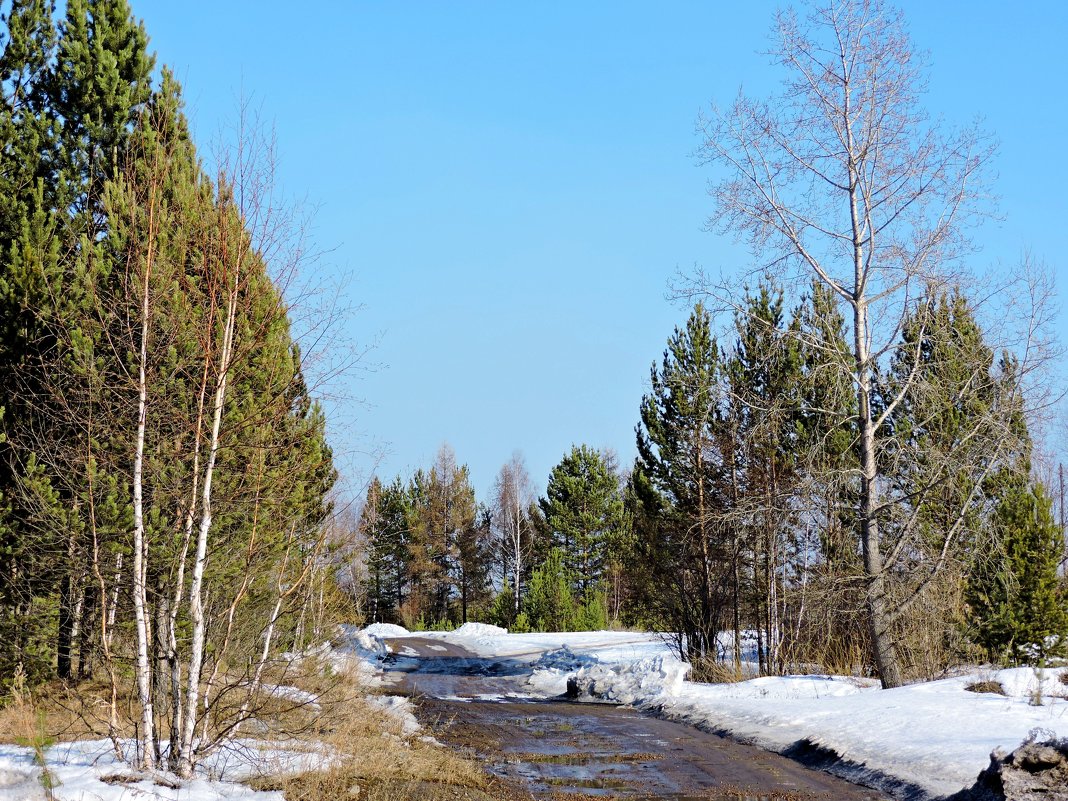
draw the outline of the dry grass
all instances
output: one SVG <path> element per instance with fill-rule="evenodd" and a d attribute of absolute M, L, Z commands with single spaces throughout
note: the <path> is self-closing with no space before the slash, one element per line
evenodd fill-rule
<path fill-rule="evenodd" d="M 736 669 L 734 662 L 725 662 L 710 658 L 692 662 L 690 680 L 708 683 L 734 683 L 754 678 L 742 669 Z"/>
<path fill-rule="evenodd" d="M 0 742 L 15 742 L 24 735 L 28 718 L 52 740 L 62 742 L 106 737 L 108 733 L 110 687 L 102 681 L 89 681 L 73 686 L 56 681 L 23 692 L 19 698 L 13 693 L 0 707 Z M 132 736 L 134 729 L 132 718 L 126 713 L 131 709 L 132 696 L 120 693 L 119 710 L 119 723 L 121 736 Z"/>
<path fill-rule="evenodd" d="M 404 737 L 400 721 L 367 701 L 367 690 L 347 676 L 331 676 L 311 664 L 298 674 L 287 671 L 284 682 L 318 694 L 318 709 L 309 706 L 295 707 L 276 711 L 267 728 L 301 729 L 301 739 L 327 747 L 336 757 L 332 763 L 320 770 L 294 775 L 280 774 L 262 777 L 250 783 L 255 787 L 281 790 L 287 799 L 306 801 L 331 801 L 356 797 L 352 788 L 360 788 L 357 793 L 361 801 L 381 801 L 486 799 L 487 776 L 479 766 L 432 742 L 427 742 L 418 737 Z"/>
<path fill-rule="evenodd" d="M 994 680 L 983 680 L 974 682 L 965 686 L 965 690 L 976 693 L 990 693 L 1005 696 L 1006 692 L 1002 684 Z"/>
<path fill-rule="evenodd" d="M 489 801 L 501 794 L 486 795 L 489 779 L 479 766 L 434 743 L 403 735 L 401 721 L 367 701 L 368 690 L 346 675 L 339 676 L 310 661 L 299 669 L 279 668 L 270 678 L 272 683 L 293 685 L 318 695 L 316 704 L 299 704 L 264 692 L 255 704 L 255 718 L 242 728 L 239 735 L 271 742 L 282 741 L 299 751 L 302 746 L 327 748 L 336 758 L 322 769 L 297 775 L 270 773 L 250 782 L 254 787 L 280 789 L 288 800 L 333 801 L 356 797 L 349 791 L 358 786 L 360 801 L 465 801 Z M 18 687 L 0 704 L 0 741 L 35 747 L 41 751 L 53 742 L 107 737 L 110 688 L 104 681 L 88 681 L 72 687 L 57 681 L 28 691 Z M 118 705 L 120 736 L 133 736 L 134 695 L 132 686 L 121 687 Z M 235 693 L 233 700 L 224 699 L 218 711 L 224 718 L 229 707 L 240 702 L 244 695 Z"/>

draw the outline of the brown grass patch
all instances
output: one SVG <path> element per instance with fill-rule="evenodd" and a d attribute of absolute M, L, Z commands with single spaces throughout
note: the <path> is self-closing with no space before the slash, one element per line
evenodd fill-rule
<path fill-rule="evenodd" d="M 691 673 L 689 677 L 691 681 L 709 683 L 734 683 L 746 680 L 753 677 L 745 673 L 744 669 L 736 669 L 733 662 L 725 662 L 712 659 L 703 659 L 691 663 Z"/>
<path fill-rule="evenodd" d="M 401 722 L 367 700 L 368 690 L 349 676 L 333 674 L 311 660 L 297 668 L 291 666 L 275 670 L 268 683 L 290 685 L 316 694 L 316 703 L 296 703 L 265 690 L 252 705 L 256 715 L 239 730 L 241 737 L 325 747 L 336 755 L 332 763 L 320 770 L 293 775 L 270 771 L 249 783 L 258 788 L 281 790 L 287 799 L 306 801 L 341 801 L 358 797 L 349 791 L 358 786 L 359 801 L 491 801 L 512 796 L 476 764 L 437 744 L 403 734 Z M 0 705 L 0 742 L 47 747 L 52 742 L 107 737 L 111 690 L 109 683 L 96 679 L 71 686 L 59 681 L 10 694 Z M 120 736 L 133 736 L 136 702 L 132 681 L 120 688 L 118 705 Z M 222 697 L 216 710 L 222 719 L 244 700 L 244 691 L 236 691 L 231 698 Z M 118 773 L 112 780 L 123 781 Z"/>
<path fill-rule="evenodd" d="M 487 796 L 488 777 L 477 764 L 460 757 L 448 749 L 416 737 L 405 738 L 400 722 L 390 714 L 368 702 L 366 689 L 347 676 L 327 676 L 313 664 L 305 666 L 303 676 L 288 670 L 283 682 L 317 694 L 318 710 L 308 705 L 294 707 L 293 703 L 267 721 L 269 729 L 301 730 L 301 739 L 326 746 L 336 755 L 335 761 L 324 769 L 293 775 L 278 774 L 262 777 L 250 783 L 256 788 L 281 790 L 287 799 L 306 801 L 341 801 L 357 797 L 362 801 L 402 801 L 424 799 L 431 801 L 488 800 L 497 796 Z"/>
<path fill-rule="evenodd" d="M 984 680 L 971 683 L 965 686 L 965 690 L 976 693 L 985 693 L 998 694 L 1005 697 L 1006 693 L 1002 684 L 993 680 Z"/>

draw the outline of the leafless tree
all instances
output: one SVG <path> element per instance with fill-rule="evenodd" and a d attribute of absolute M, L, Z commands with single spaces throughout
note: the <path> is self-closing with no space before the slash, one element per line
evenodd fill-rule
<path fill-rule="evenodd" d="M 930 122 L 919 101 L 925 87 L 923 60 L 913 51 L 901 15 L 877 0 L 837 0 L 811 9 L 804 19 L 787 10 L 776 14 L 774 60 L 786 70 L 782 93 L 763 102 L 740 96 L 729 110 L 715 110 L 702 124 L 701 159 L 724 170 L 709 188 L 717 207 L 709 225 L 743 235 L 764 265 L 797 279 L 814 275 L 835 294 L 846 313 L 851 335 L 851 352 L 834 367 L 850 376 L 855 389 L 859 499 L 855 513 L 863 559 L 868 616 L 876 664 L 885 687 L 899 686 L 904 680 L 892 632 L 897 609 L 891 608 L 888 580 L 903 566 L 908 548 L 904 537 L 889 543 L 882 529 L 898 499 L 888 496 L 880 462 L 880 441 L 887 436 L 886 423 L 912 386 L 920 365 L 920 353 L 896 353 L 914 366 L 889 399 L 877 405 L 874 387 L 880 372 L 901 345 L 902 324 L 929 298 L 954 284 L 961 258 L 970 252 L 967 230 L 986 210 L 984 171 L 992 155 L 992 145 L 975 127 L 947 135 Z M 944 544 L 948 549 L 955 533 L 952 526 Z M 923 591 L 923 580 L 916 582 L 915 594 Z"/>
<path fill-rule="evenodd" d="M 534 497 L 531 481 L 522 454 L 516 451 L 499 472 L 495 487 L 494 520 L 500 539 L 502 559 L 502 573 L 513 583 L 514 603 L 514 613 L 518 615 L 521 601 L 521 588 L 525 566 L 529 558 L 531 542 L 527 511 Z"/>

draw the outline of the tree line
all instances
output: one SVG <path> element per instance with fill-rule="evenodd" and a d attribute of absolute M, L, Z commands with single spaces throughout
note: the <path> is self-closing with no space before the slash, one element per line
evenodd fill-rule
<path fill-rule="evenodd" d="M 724 334 L 702 302 L 670 338 L 661 363 L 653 365 L 636 430 L 637 459 L 628 470 L 589 446 L 574 446 L 548 476 L 545 496 L 536 500 L 520 456 L 501 467 L 492 499 L 481 504 L 450 447 L 443 447 L 430 470 L 370 486 L 359 525 L 369 553 L 365 606 L 368 619 L 430 629 L 478 619 L 519 630 L 564 630 L 626 625 L 671 632 L 680 655 L 705 676 L 742 675 L 744 659 L 765 675 L 813 668 L 877 674 L 874 645 L 865 617 L 865 573 L 858 532 L 857 405 L 851 381 L 834 372 L 827 353 L 849 354 L 845 322 L 829 291 L 816 281 L 788 312 L 785 291 L 769 275 L 744 296 Z M 932 675 L 961 658 L 1032 661 L 1062 653 L 1068 638 L 1068 599 L 1057 569 L 1064 552 L 1063 528 L 1054 521 L 1050 493 L 1032 474 L 1032 445 L 1019 391 L 1016 360 L 989 347 L 967 299 L 958 291 L 933 294 L 912 306 L 888 369 L 874 386 L 877 409 L 890 409 L 883 481 L 904 500 L 883 522 L 896 559 L 891 577 L 893 639 L 907 676 Z"/>
<path fill-rule="evenodd" d="M 429 470 L 418 470 L 407 481 L 398 475 L 388 485 L 374 478 L 364 501 L 358 529 L 366 544 L 367 562 L 363 606 L 371 621 L 400 623 L 412 628 L 449 627 L 475 619 L 520 630 L 602 629 L 613 619 L 608 591 L 626 530 L 622 485 L 612 456 L 584 445 L 572 447 L 550 474 L 545 498 L 536 499 L 523 458 L 517 453 L 500 469 L 490 501 L 477 503 L 467 467 L 458 465 L 451 447 L 443 445 Z"/>
<path fill-rule="evenodd" d="M 112 692 L 100 722 L 120 750 L 120 695 L 131 677 L 138 719 L 136 762 L 149 769 L 164 764 L 183 775 L 255 712 L 263 671 L 280 647 L 300 647 L 330 624 L 316 605 L 333 582 L 325 541 L 335 474 L 322 411 L 303 377 L 304 356 L 290 326 L 286 287 L 300 264 L 301 238 L 272 194 L 270 141 L 251 124 L 207 167 L 195 149 L 182 109 L 181 89 L 168 69 L 156 70 L 146 34 L 125 0 L 69 0 L 58 19 L 44 0 L 13 0 L 4 19 L 0 114 L 0 406 L 3 410 L 0 452 L 0 685 L 104 677 Z"/>

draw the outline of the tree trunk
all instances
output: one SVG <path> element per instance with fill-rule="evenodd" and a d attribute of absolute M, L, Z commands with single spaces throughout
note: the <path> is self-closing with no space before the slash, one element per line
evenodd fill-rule
<path fill-rule="evenodd" d="M 187 686 L 182 735 L 178 760 L 178 774 L 188 779 L 193 773 L 193 744 L 197 723 L 200 679 L 202 671 L 206 628 L 202 589 L 207 556 L 207 543 L 212 521 L 211 493 L 213 476 L 219 448 L 220 431 L 232 351 L 237 304 L 239 263 L 236 268 L 229 299 L 216 388 L 213 404 L 213 420 L 201 497 L 201 514 L 190 591 L 190 616 L 192 627 L 190 654 L 187 673 Z"/>
<path fill-rule="evenodd" d="M 140 744 L 141 761 L 144 768 L 151 770 L 156 768 L 154 732 L 154 718 L 149 650 L 149 630 L 145 581 L 147 548 L 143 509 L 143 465 L 148 406 L 147 393 L 147 363 L 150 305 L 149 291 L 154 239 L 154 204 L 150 203 L 148 254 L 144 267 L 141 318 L 141 335 L 138 386 L 138 419 L 135 442 L 135 453 L 133 469 L 133 599 L 136 627 L 137 654 L 135 672 L 139 698 L 142 709 Z"/>

